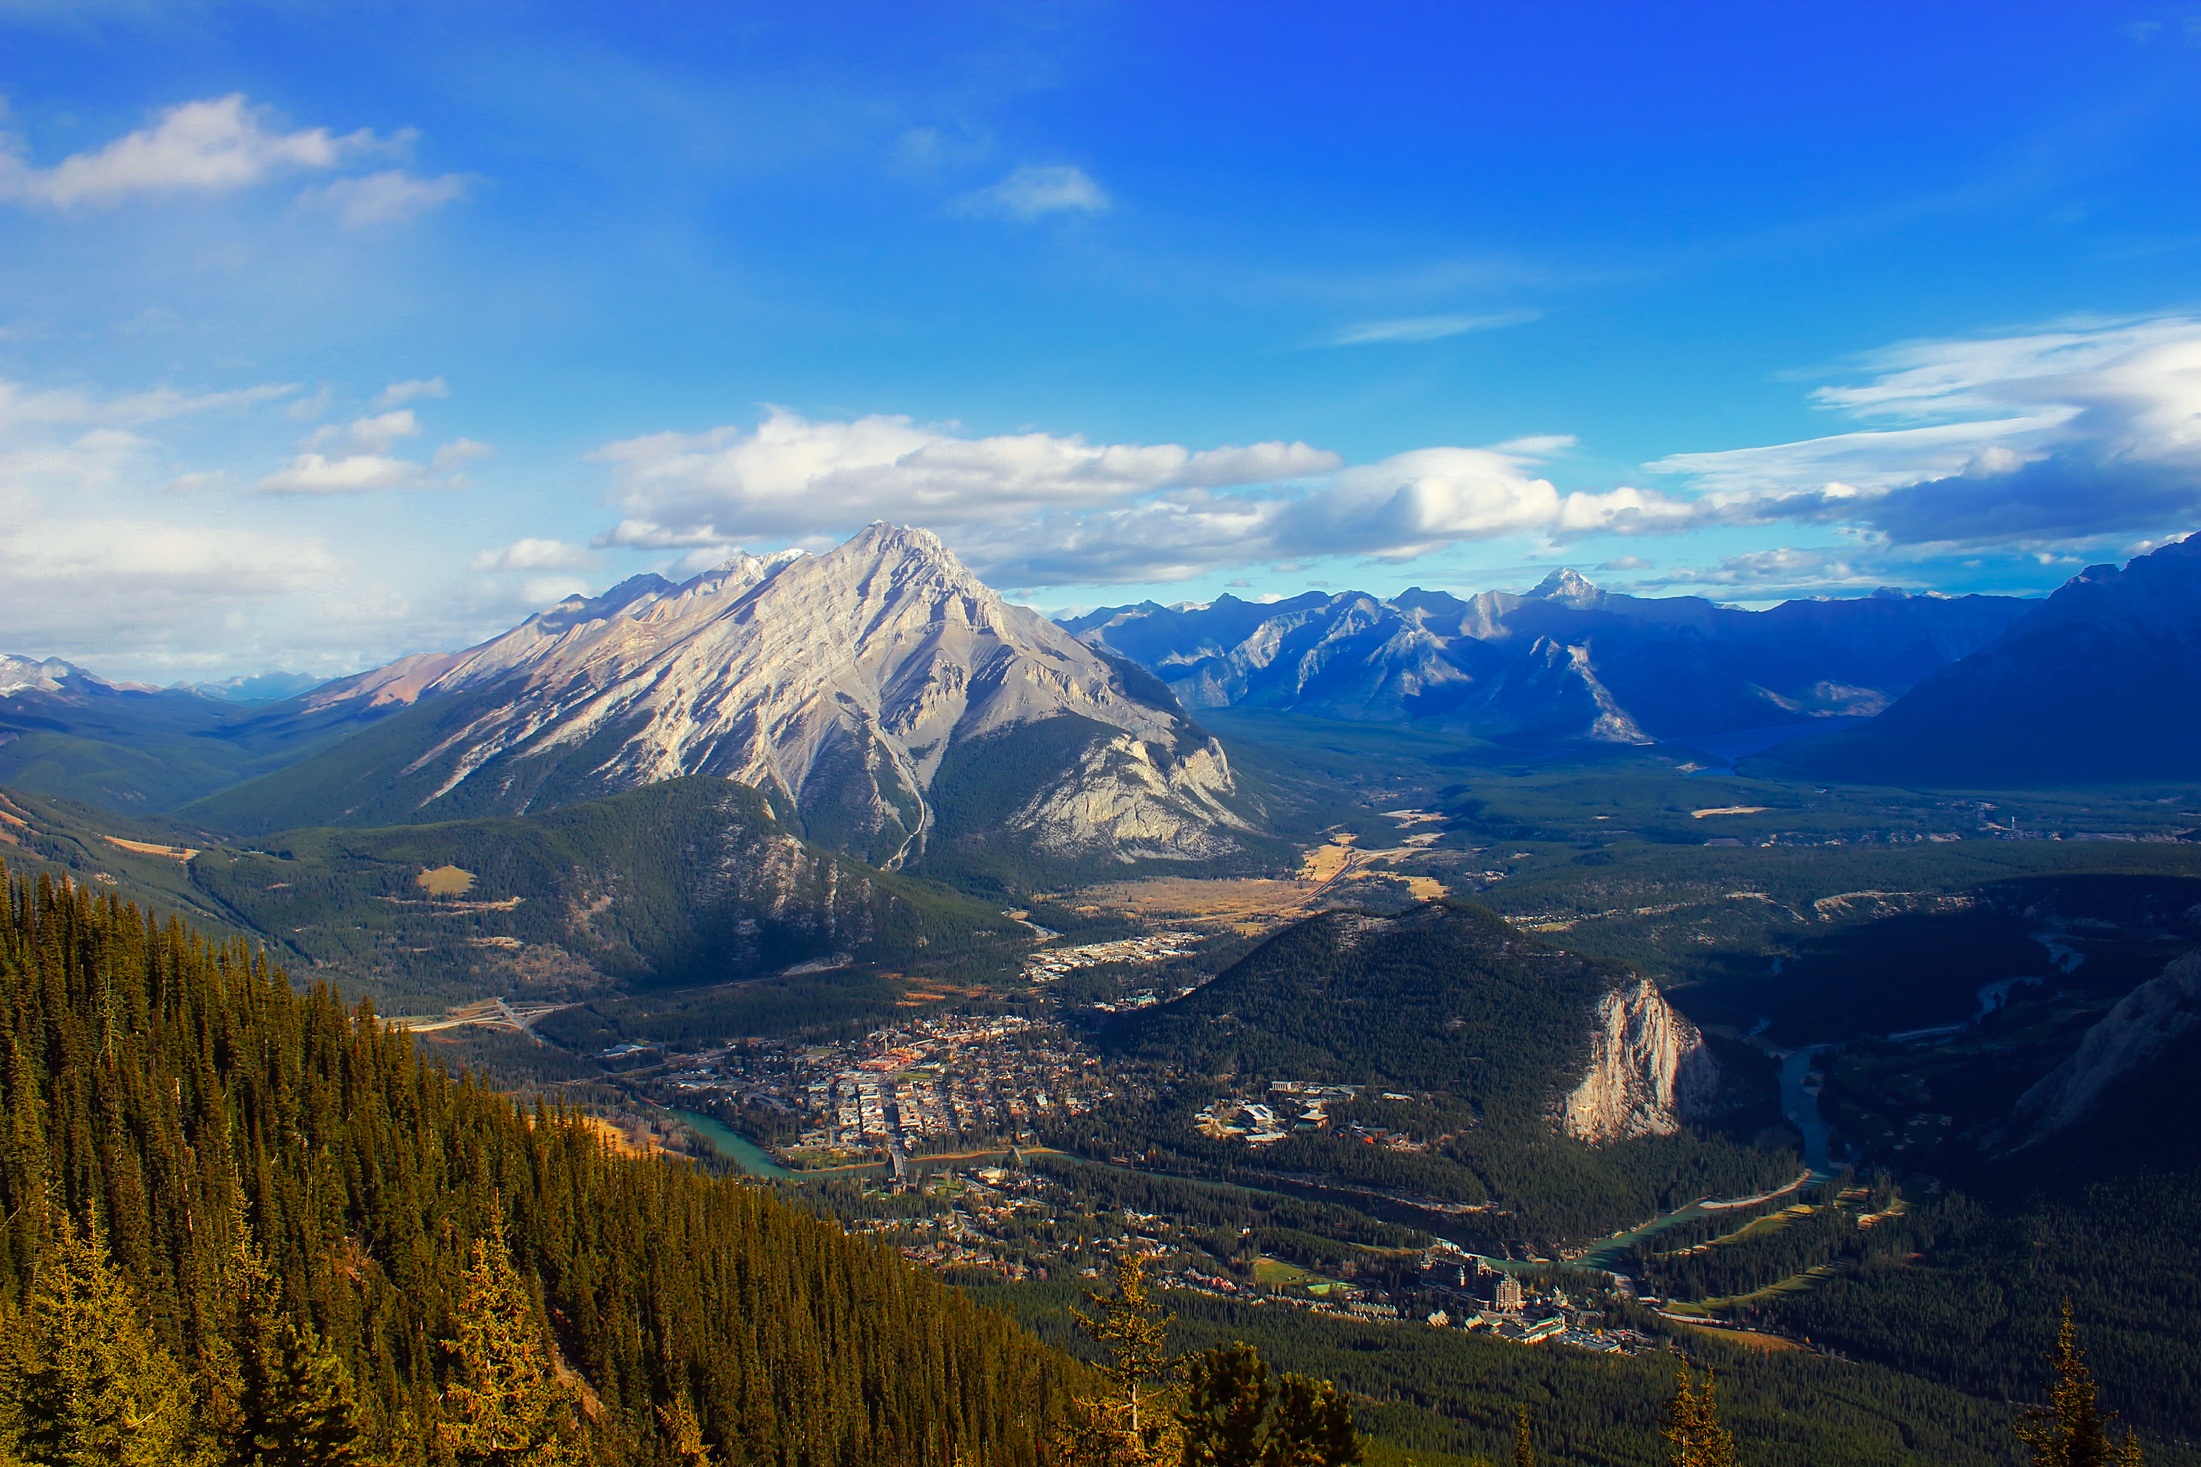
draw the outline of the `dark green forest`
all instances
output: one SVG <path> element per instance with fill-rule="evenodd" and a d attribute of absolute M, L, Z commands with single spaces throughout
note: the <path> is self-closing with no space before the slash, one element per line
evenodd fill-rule
<path fill-rule="evenodd" d="M 1202 1175 L 1256 1183 L 1309 1176 L 1410 1197 L 1489 1208 L 1489 1236 L 1546 1243 L 1604 1233 L 1706 1195 L 1737 1196 L 1781 1185 L 1798 1174 L 1792 1154 L 1747 1146 L 1719 1134 L 1681 1134 L 1593 1146 L 1559 1137 L 1549 1123 L 1557 1076 L 1573 1074 L 1600 999 L 1623 976 L 1620 970 L 1517 932 L 1485 907 L 1447 901 L 1392 918 L 1336 911 L 1287 928 L 1189 997 L 1119 1019 L 1100 1036 L 1107 1051 L 1150 1078 L 1141 1091 L 1061 1132 L 1064 1145 L 1104 1158 L 1128 1153 Z M 1358 1143 L 1331 1131 L 1295 1136 L 1255 1154 L 1241 1144 L 1200 1136 L 1190 1118 L 1208 1099 L 1275 1080 L 1353 1081 L 1372 1091 L 1332 1109 L 1339 1124 L 1359 1118 L 1407 1133 L 1423 1150 L 1404 1151 Z"/>
<path fill-rule="evenodd" d="M 485 1378 L 542 1392 L 535 1422 L 578 1461 L 672 1464 L 707 1448 L 715 1461 L 821 1464 L 1032 1462 L 1070 1366 L 1019 1329 L 899 1260 L 749 1186 L 610 1152 L 577 1114 L 514 1102 L 421 1062 L 412 1040 L 318 986 L 304 993 L 242 944 L 219 947 L 106 896 L 12 878 L 0 920 L 0 1336 L 11 1341 L 7 1422 L 33 1430 L 59 1371 L 80 1367 L 160 1392 L 173 1438 L 215 1461 L 261 1461 L 233 1430 L 240 1394 L 343 1437 L 358 1460 L 427 1463 L 480 1426 Z M 127 1360 L 86 1363 L 64 1345 L 96 1319 L 143 1321 Z"/>

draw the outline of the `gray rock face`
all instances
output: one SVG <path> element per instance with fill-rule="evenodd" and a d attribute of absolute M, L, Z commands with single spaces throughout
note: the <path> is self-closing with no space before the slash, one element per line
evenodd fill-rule
<path fill-rule="evenodd" d="M 1008 825 L 1051 853 L 1193 858 L 1222 854 L 1245 824 L 1223 802 L 1234 786 L 1222 747 L 1192 726 L 1163 688 L 1147 686 L 1047 619 L 1010 604 L 977 580 L 928 532 L 878 524 L 826 555 L 743 556 L 681 585 L 641 576 L 594 600 L 572 599 L 494 640 L 463 652 L 413 657 L 318 690 L 306 700 L 312 710 L 483 695 L 481 710 L 414 758 L 402 774 L 432 780 L 415 801 L 416 819 L 501 781 L 516 791 L 551 787 L 603 794 L 693 773 L 723 776 L 756 787 L 814 837 L 896 867 L 920 854 L 937 821 L 932 786 L 957 749 L 1070 717 L 1090 733 L 1059 768 L 1030 771 Z M 517 766 L 559 764 L 558 782 L 514 776 Z"/>
<path fill-rule="evenodd" d="M 2201 1024 L 2201 952 L 2174 960 L 2161 975 L 2138 986 L 2087 1032 L 2075 1054 L 2020 1096 L 2004 1134 L 2019 1149 L 2083 1119 L 2114 1082 L 2153 1063 L 2171 1044 Z"/>
<path fill-rule="evenodd" d="M 1608 993 L 1599 1003 L 1588 1072 L 1565 1100 L 1562 1126 L 1568 1136 L 1595 1144 L 1655 1135 L 1671 1135 L 1713 1108 L 1721 1086 L 1720 1070 L 1698 1029 L 1673 1009 L 1648 979 L 1640 978 Z"/>
<path fill-rule="evenodd" d="M 1763 612 L 1743 611 L 1693 597 L 1643 598 L 1602 591 L 1571 570 L 1561 570 L 1524 595 L 1488 591 L 1467 598 L 1415 589 L 1385 601 L 1360 592 L 1308 595 L 1264 606 L 1225 597 L 1206 607 L 1168 608 L 1152 604 L 1104 609 L 1066 623 L 1078 635 L 1153 670 L 1189 707 L 1264 707 L 1367 722 L 1424 720 L 1484 737 L 1629 743 L 1800 724 L 1828 716 L 1875 714 L 1912 685 L 1992 639 L 2033 603 L 2013 598 L 1907 596 L 1892 592 L 1845 600 L 1793 601 Z"/>

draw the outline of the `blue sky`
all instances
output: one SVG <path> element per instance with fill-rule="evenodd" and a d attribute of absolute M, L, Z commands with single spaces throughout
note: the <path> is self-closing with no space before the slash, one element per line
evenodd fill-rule
<path fill-rule="evenodd" d="M 0 647 L 156 681 L 283 667 L 332 672 L 488 635 L 567 592 L 789 544 L 821 549 L 876 516 L 931 525 L 997 586 L 1045 608 L 1345 588 L 1524 586 L 1564 562 L 1608 585 L 1749 602 L 1878 586 L 2036 591 L 2201 523 L 2201 6 L 2145 4 L 892 5 L 0 4 Z"/>

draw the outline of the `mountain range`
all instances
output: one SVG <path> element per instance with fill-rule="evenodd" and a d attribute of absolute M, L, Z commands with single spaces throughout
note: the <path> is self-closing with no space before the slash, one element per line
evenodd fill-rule
<path fill-rule="evenodd" d="M 2201 774 L 2201 536 L 2163 546 L 2120 566 L 2090 566 L 1974 652 L 1923 679 L 1870 724 L 1781 750 L 1780 759 L 1813 778 L 1979 788 L 2147 780 L 2189 780 Z"/>
<path fill-rule="evenodd" d="M 1416 589 L 1386 600 L 1360 592 L 1316 593 L 1265 605 L 1226 596 L 1207 606 L 1103 608 L 1065 623 L 1092 644 L 1144 664 L 1190 707 L 1270 710 L 1346 720 L 1402 723 L 1520 745 L 1692 743 L 1727 758 L 1780 747 L 1779 763 L 1812 779 L 1967 788 L 2186 778 L 2201 774 L 2201 538 L 2170 543 L 2123 566 L 2092 566 L 2046 598 L 1916 595 L 1885 589 L 1860 598 L 1793 600 L 1756 612 L 1695 597 L 1645 598 L 1600 590 L 1571 570 L 1556 571 L 1526 595 L 1487 591 L 1468 598 Z"/>
<path fill-rule="evenodd" d="M 1414 722 L 1484 738 L 1528 742 L 1571 740 L 1639 744 L 1789 726 L 1808 729 L 1816 719 L 1878 714 L 1917 683 L 1994 639 L 2033 604 L 2014 597 L 1910 595 L 1888 589 L 1861 598 L 1791 601 L 1757 612 L 1722 606 L 1700 597 L 1647 598 L 1600 590 L 1572 570 L 1558 570 L 1525 595 L 1489 590 L 1466 598 L 1417 588 L 1385 600 L 1362 592 L 1316 593 L 1266 605 L 1226 596 L 1205 607 L 1107 607 L 1065 623 L 1088 641 L 1148 666 L 1191 708 L 1240 707 L 1304 713 L 1334 719 Z"/>

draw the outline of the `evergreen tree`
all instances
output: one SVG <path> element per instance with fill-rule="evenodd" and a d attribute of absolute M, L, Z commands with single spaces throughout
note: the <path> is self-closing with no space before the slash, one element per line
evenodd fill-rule
<path fill-rule="evenodd" d="M 1719 1421 L 1713 1373 L 1707 1368 L 1700 1386 L 1692 1377 L 1686 1364 L 1682 1365 L 1662 1435 L 1672 1448 L 1669 1460 L 1673 1467 L 1738 1467 L 1734 1438 Z"/>
<path fill-rule="evenodd" d="M 1349 1404 L 1331 1382 L 1290 1373 L 1283 1377 L 1262 1450 L 1261 1467 L 1352 1467 L 1364 1460 L 1364 1449 L 1352 1421 Z"/>
<path fill-rule="evenodd" d="M 33 1360 L 32 1294 L 54 1285 L 56 1216 L 104 1218 L 111 1271 L 138 1311 L 102 1348 L 155 1346 L 191 1378 L 212 1464 L 337 1450 L 349 1397 L 375 1454 L 419 1467 L 466 1447 L 495 1392 L 440 1340 L 483 1345 L 494 1331 L 459 1323 L 471 1252 L 447 1241 L 501 1233 L 527 1282 L 516 1294 L 531 1377 L 573 1380 L 589 1408 L 581 1440 L 608 1461 L 664 1464 L 707 1443 L 713 1460 L 928 1467 L 962 1456 L 985 1467 L 1036 1467 L 1081 1370 L 1007 1321 L 886 1250 L 739 1182 L 608 1151 L 580 1115 L 552 1106 L 524 1113 L 507 1098 L 425 1060 L 414 1038 L 320 986 L 299 990 L 259 952 L 220 945 L 79 884 L 10 876 L 0 865 L 0 1355 L 24 1368 L 0 1371 L 0 1449 L 43 1463 L 47 1446 L 12 1447 Z M 234 1256 L 248 1235 L 272 1277 L 268 1290 Z"/>
<path fill-rule="evenodd" d="M 1526 1404 L 1517 1405 L 1514 1459 L 1514 1467 L 1536 1467 L 1536 1457 L 1531 1436 L 1529 1410 Z"/>
<path fill-rule="evenodd" d="M 445 1418 L 438 1426 L 439 1444 L 455 1467 L 569 1467 L 587 1460 L 578 1445 L 574 1395 L 556 1378 L 528 1295 L 510 1259 L 503 1236 L 494 1234 L 473 1244 L 455 1324 L 456 1336 L 445 1345 L 452 1358 L 452 1377 L 443 1394 Z"/>
<path fill-rule="evenodd" d="M 684 1393 L 678 1396 L 670 1409 L 659 1407 L 658 1414 L 673 1453 L 684 1467 L 712 1467 L 711 1455 L 703 1439 L 701 1427 L 690 1398 Z"/>
<path fill-rule="evenodd" d="M 39 1259 L 27 1308 L 9 1332 L 0 1377 L 15 1458 L 32 1467 L 170 1467 L 189 1458 L 196 1446 L 190 1387 L 185 1371 L 149 1330 L 145 1311 L 112 1263 L 96 1229 L 80 1229 L 65 1216 Z"/>
<path fill-rule="evenodd" d="M 2108 1433 L 2113 1416 L 2100 1410 L 2096 1386 L 2078 1340 L 2071 1301 L 2063 1303 L 2057 1342 L 2050 1356 L 2052 1375 L 2047 1406 L 2030 1408 L 2017 1429 L 2018 1438 L 2032 1449 L 2035 1467 L 2107 1467 L 2111 1464 L 2138 1463 L 2143 1459 L 2139 1442 L 2129 1428 L 2121 1445 L 2113 1450 Z"/>
<path fill-rule="evenodd" d="M 228 1467 L 351 1467 L 363 1454 L 363 1427 L 349 1372 L 300 1312 L 284 1309 L 283 1288 L 240 1223 L 240 1236 L 229 1268 L 235 1344 L 225 1409 L 210 1412 L 222 1462 Z"/>
<path fill-rule="evenodd" d="M 1086 1292 L 1094 1314 L 1072 1309 L 1073 1318 L 1105 1354 L 1098 1370 L 1107 1387 L 1104 1396 L 1075 1398 L 1065 1424 L 1060 1451 L 1081 1467 L 1139 1467 L 1176 1462 L 1182 1449 L 1177 1424 L 1171 1409 L 1171 1359 L 1166 1348 L 1167 1331 L 1174 1317 L 1154 1299 L 1144 1273 L 1145 1259 L 1128 1252 L 1118 1262 L 1113 1296 Z"/>
<path fill-rule="evenodd" d="M 1185 1467 L 1259 1467 L 1263 1448 L 1262 1425 L 1276 1392 L 1269 1380 L 1269 1368 L 1254 1347 L 1238 1341 L 1190 1356 L 1184 1364 L 1184 1398 L 1178 1414 Z"/>

